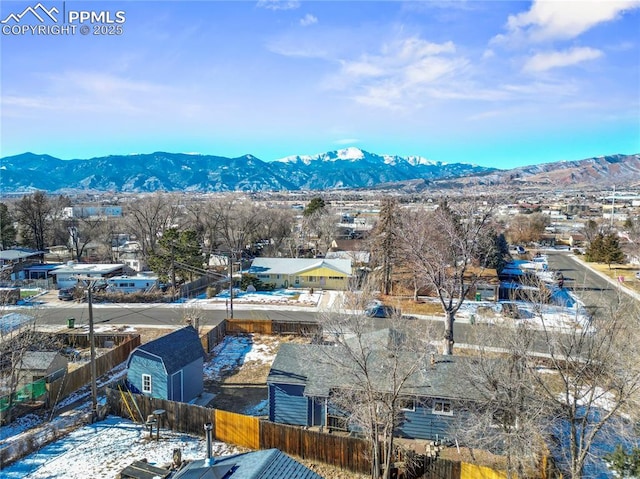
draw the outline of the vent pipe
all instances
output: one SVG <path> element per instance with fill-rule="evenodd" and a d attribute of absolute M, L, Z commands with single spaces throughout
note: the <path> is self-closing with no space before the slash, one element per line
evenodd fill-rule
<path fill-rule="evenodd" d="M 212 450 L 212 431 L 213 427 L 212 423 L 206 423 L 204 426 L 206 436 L 207 460 L 208 465 L 213 465 L 214 461 Z"/>

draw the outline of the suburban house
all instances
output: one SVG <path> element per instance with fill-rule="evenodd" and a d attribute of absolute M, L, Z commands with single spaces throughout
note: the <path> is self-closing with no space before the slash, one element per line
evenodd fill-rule
<path fill-rule="evenodd" d="M 3 276 L 13 281 L 20 279 L 23 269 L 34 263 L 37 263 L 42 261 L 44 257 L 44 252 L 25 248 L 13 248 L 15 249 L 0 250 L 0 266 Z"/>
<path fill-rule="evenodd" d="M 317 426 L 331 430 L 351 430 L 344 417 L 332 403 L 332 394 L 341 389 L 353 388 L 353 378 L 332 368 L 325 361 L 313 359 L 328 357 L 336 346 L 313 344 L 306 345 L 294 344 L 282 344 L 273 363 L 267 379 L 269 407 L 269 420 L 274 422 L 309 427 Z M 406 384 L 406 393 L 403 397 L 402 417 L 395 436 L 413 439 L 436 440 L 454 440 L 453 428 L 459 415 L 464 414 L 459 406 L 474 399 L 474 390 L 459 380 L 465 358 L 456 356 L 433 357 L 418 371 L 410 377 Z M 381 350 L 370 356 L 372 370 L 376 370 L 376 361 L 382 362 L 377 354 L 388 355 L 388 351 Z M 380 383 L 380 389 L 383 393 L 386 386 Z M 406 361 L 412 361 L 409 355 Z"/>
<path fill-rule="evenodd" d="M 251 266 L 245 273 L 257 276 L 263 283 L 272 285 L 276 288 L 315 288 L 337 290 L 347 290 L 349 279 L 352 274 L 351 259 L 303 258 L 265 258 L 259 257 L 254 259 Z"/>
<path fill-rule="evenodd" d="M 203 392 L 204 386 L 203 368 L 205 353 L 197 332 L 192 326 L 188 326 L 141 345 L 131 352 L 126 362 L 127 374 L 127 381 L 134 391 L 150 397 L 183 402 L 189 402 L 196 398 Z"/>
<path fill-rule="evenodd" d="M 123 264 L 102 264 L 76 263 L 70 261 L 51 270 L 49 274 L 54 275 L 59 289 L 66 289 L 75 287 L 78 281 L 78 277 L 87 277 L 99 279 L 104 279 L 118 275 L 122 275 L 126 273 L 126 266 Z"/>
<path fill-rule="evenodd" d="M 125 275 L 109 277 L 106 281 L 107 287 L 107 291 L 112 292 L 130 293 L 139 292 L 149 292 L 158 287 L 159 285 L 159 278 L 154 274 L 137 274 L 139 275 L 131 276 Z"/>

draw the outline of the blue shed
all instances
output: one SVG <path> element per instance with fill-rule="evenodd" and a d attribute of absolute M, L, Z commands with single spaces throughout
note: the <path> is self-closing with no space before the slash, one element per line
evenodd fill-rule
<path fill-rule="evenodd" d="M 127 380 L 131 386 L 147 396 L 157 398 L 183 402 L 189 402 L 201 394 L 204 387 L 203 367 L 205 356 L 204 350 L 197 332 L 192 326 L 187 326 L 138 347 L 130 353 L 127 362 Z"/>

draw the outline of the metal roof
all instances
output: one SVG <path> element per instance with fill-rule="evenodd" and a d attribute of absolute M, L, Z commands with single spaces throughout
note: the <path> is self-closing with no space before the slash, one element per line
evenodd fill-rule
<path fill-rule="evenodd" d="M 209 459 L 193 461 L 175 474 L 172 479 L 271 479 L 322 479 L 322 477 L 313 471 L 277 449 L 268 449 L 229 456 L 215 458 L 213 465 L 209 464 Z M 220 475 L 224 470 L 225 474 Z"/>
<path fill-rule="evenodd" d="M 100 264 L 78 263 L 67 263 L 52 270 L 52 274 L 76 274 L 80 275 L 85 274 L 85 275 L 94 274 L 108 274 L 125 267 L 125 264 Z"/>
<path fill-rule="evenodd" d="M 338 273 L 350 276 L 352 271 L 350 259 L 305 258 L 265 258 L 259 257 L 254 259 L 247 273 L 254 274 L 273 274 L 294 275 L 321 268 L 325 268 L 333 270 Z"/>

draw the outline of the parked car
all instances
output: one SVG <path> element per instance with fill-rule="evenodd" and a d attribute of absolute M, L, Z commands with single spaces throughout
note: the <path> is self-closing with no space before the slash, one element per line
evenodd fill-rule
<path fill-rule="evenodd" d="M 60 289 L 58 293 L 58 299 L 61 300 L 66 301 L 70 301 L 74 299 L 74 289 Z"/>
<path fill-rule="evenodd" d="M 640 271 L 636 272 L 635 275 L 636 279 L 639 279 L 640 281 Z"/>
<path fill-rule="evenodd" d="M 365 309 L 365 314 L 367 317 L 378 318 L 387 318 L 401 315 L 400 309 L 391 306 L 380 304 Z"/>

